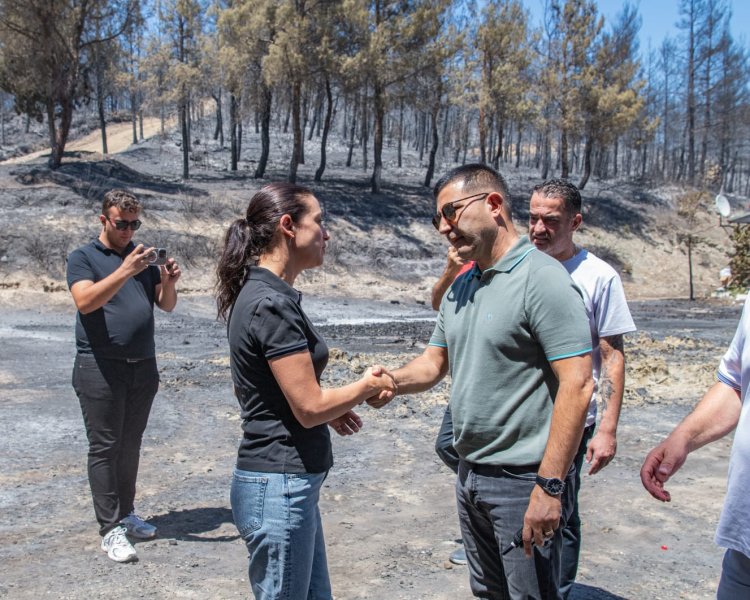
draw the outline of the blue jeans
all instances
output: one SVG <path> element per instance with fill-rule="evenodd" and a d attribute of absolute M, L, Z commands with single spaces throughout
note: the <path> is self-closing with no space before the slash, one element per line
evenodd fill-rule
<path fill-rule="evenodd" d="M 578 496 L 581 484 L 581 474 L 588 444 L 594 433 L 595 425 L 591 424 L 584 429 L 581 442 L 573 463 L 576 470 L 572 497 L 573 505 L 571 516 L 562 530 L 563 540 L 560 589 L 563 598 L 567 598 L 573 586 L 577 573 L 581 544 L 581 522 L 579 512 Z"/>
<path fill-rule="evenodd" d="M 332 595 L 328 571 L 323 531 L 318 504 L 320 489 L 327 473 L 297 474 L 251 472 L 235 469 L 231 489 L 231 505 L 235 524 L 247 547 L 249 554 L 249 566 L 248 571 L 251 588 L 256 600 L 331 600 Z"/>
<path fill-rule="evenodd" d="M 725 554 L 723 561 L 720 581 L 717 592 L 717 600 L 736 600 L 750 598 L 750 558 L 739 551 L 728 549 Z"/>
<path fill-rule="evenodd" d="M 494 600 L 560 599 L 559 586 L 562 527 L 558 528 L 550 544 L 543 548 L 533 547 L 533 558 L 527 559 L 522 549 L 517 547 L 502 557 L 501 550 L 510 543 L 516 533 L 523 525 L 523 520 L 535 482 L 536 468 L 502 467 L 473 465 L 462 460 L 459 465 L 456 489 L 459 516 L 463 539 L 467 554 L 471 589 L 475 597 Z M 562 526 L 566 521 L 573 507 L 567 490 L 572 484 L 574 473 L 572 467 L 566 478 L 566 491 L 562 497 Z"/>

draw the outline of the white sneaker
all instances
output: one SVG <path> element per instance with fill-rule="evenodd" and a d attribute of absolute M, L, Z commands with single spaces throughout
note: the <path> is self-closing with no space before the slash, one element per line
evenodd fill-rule
<path fill-rule="evenodd" d="M 120 521 L 120 524 L 125 527 L 129 536 L 139 539 L 151 539 L 157 536 L 157 528 L 143 520 L 143 519 L 133 512 Z"/>
<path fill-rule="evenodd" d="M 135 549 L 128 540 L 126 536 L 126 530 L 124 526 L 117 526 L 106 534 L 102 540 L 101 545 L 102 550 L 106 552 L 109 558 L 114 561 L 123 563 L 137 560 L 137 555 Z"/>

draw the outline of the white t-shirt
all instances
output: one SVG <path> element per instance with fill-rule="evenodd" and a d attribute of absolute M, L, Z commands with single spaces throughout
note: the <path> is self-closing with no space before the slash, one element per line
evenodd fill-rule
<path fill-rule="evenodd" d="M 597 404 L 596 399 L 601 363 L 599 348 L 599 338 L 634 332 L 636 328 L 629 310 L 620 278 L 615 270 L 608 264 L 584 249 L 580 249 L 574 256 L 562 263 L 582 293 L 586 310 L 589 320 L 593 347 L 592 358 L 595 386 L 586 421 L 586 426 L 593 425 L 596 421 Z"/>
<path fill-rule="evenodd" d="M 750 404 L 747 400 L 750 383 L 750 344 L 745 343 L 750 330 L 750 296 L 744 304 L 742 316 L 731 345 L 721 361 L 718 371 L 718 379 L 740 392 L 742 403 L 741 411 L 734 437 L 729 466 L 727 492 L 715 538 L 717 545 L 741 552 L 746 556 L 750 556 Z"/>

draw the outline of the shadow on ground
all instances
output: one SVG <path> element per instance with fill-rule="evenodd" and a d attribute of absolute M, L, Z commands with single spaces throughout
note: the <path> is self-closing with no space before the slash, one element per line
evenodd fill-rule
<path fill-rule="evenodd" d="M 620 596 L 598 587 L 591 586 L 575 583 L 569 596 L 569 600 L 628 600 L 626 597 Z"/>
<path fill-rule="evenodd" d="M 159 537 L 187 541 L 217 542 L 238 540 L 239 535 L 229 535 L 207 536 L 202 534 L 216 530 L 226 523 L 233 524 L 232 512 L 229 508 L 221 507 L 203 507 L 176 511 L 170 511 L 166 514 L 153 516 L 147 521 L 159 529 Z"/>
<path fill-rule="evenodd" d="M 171 182 L 164 179 L 148 175 L 111 158 L 100 160 L 87 160 L 89 153 L 65 153 L 70 162 L 65 162 L 56 170 L 37 164 L 23 165 L 10 172 L 20 184 L 29 185 L 50 182 L 70 189 L 84 198 L 98 202 L 106 191 L 116 188 L 130 188 L 135 187 L 153 194 L 181 194 L 191 196 L 208 196 L 207 191 L 182 183 Z"/>

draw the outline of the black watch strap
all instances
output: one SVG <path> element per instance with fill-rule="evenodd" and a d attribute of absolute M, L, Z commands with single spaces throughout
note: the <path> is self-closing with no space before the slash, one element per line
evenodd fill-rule
<path fill-rule="evenodd" d="M 548 495 L 557 497 L 561 495 L 565 488 L 565 482 L 557 478 L 546 478 L 536 474 L 536 482 L 542 489 Z"/>

